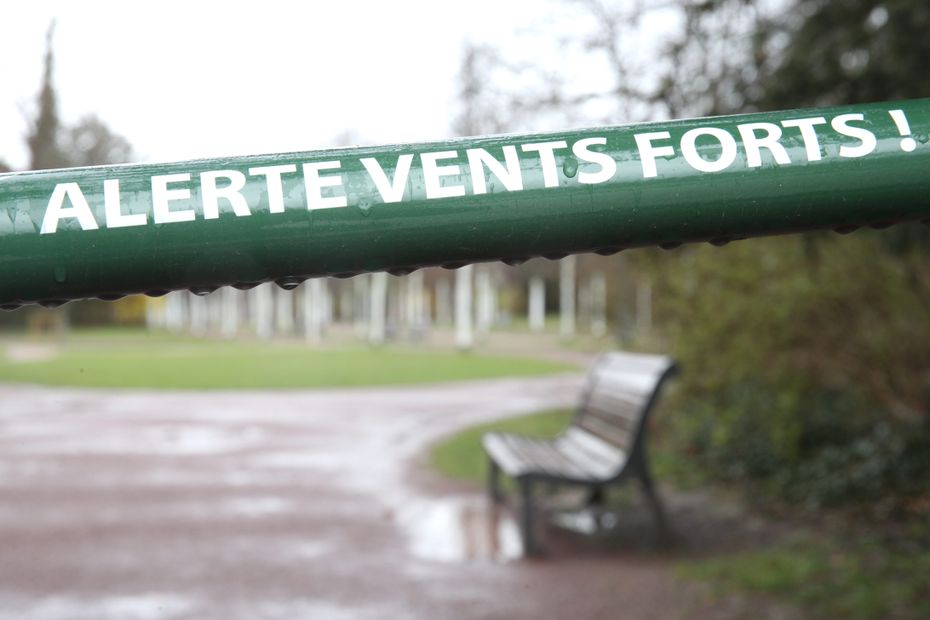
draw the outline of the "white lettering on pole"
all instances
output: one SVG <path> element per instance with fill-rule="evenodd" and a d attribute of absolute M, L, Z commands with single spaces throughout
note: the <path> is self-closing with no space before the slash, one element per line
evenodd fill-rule
<path fill-rule="evenodd" d="M 361 158 L 360 160 L 380 194 L 384 203 L 394 203 L 401 202 L 405 193 L 413 158 L 413 154 L 403 154 L 398 157 L 393 180 L 389 180 L 385 172 L 378 161 L 374 157 Z"/>
<path fill-rule="evenodd" d="M 705 127 L 688 130 L 682 137 L 680 148 L 687 163 L 695 169 L 702 172 L 718 172 L 727 168 L 735 161 L 737 153 L 737 145 L 734 137 L 728 132 L 719 128 Z M 698 138 L 705 135 L 711 136 L 720 143 L 720 155 L 715 161 L 704 160 L 698 152 L 696 144 Z"/>
<path fill-rule="evenodd" d="M 754 122 L 740 122 L 740 118 L 669 124 L 669 130 L 634 133 L 623 127 L 598 136 L 585 132 L 579 138 L 529 142 L 486 139 L 423 148 L 449 148 L 439 152 L 399 152 L 398 148 L 361 151 L 345 172 L 340 160 L 286 163 L 285 156 L 268 157 L 268 165 L 258 165 L 247 170 L 203 170 L 211 166 L 228 165 L 218 161 L 197 163 L 193 171 L 149 176 L 150 193 L 132 183 L 131 192 L 124 186 L 145 173 L 145 168 L 131 169 L 125 177 L 55 184 L 42 219 L 40 234 L 56 233 L 63 222 L 66 229 L 93 230 L 195 221 L 200 215 L 207 220 L 220 218 L 221 205 L 239 217 L 252 215 L 254 208 L 274 214 L 285 213 L 285 179 L 292 196 L 299 193 L 297 172 L 302 172 L 307 210 L 342 208 L 357 199 L 363 215 L 376 191 L 385 204 L 461 197 L 523 190 L 609 183 L 622 171 L 625 185 L 638 157 L 643 179 L 665 177 L 677 183 L 694 172 L 713 173 L 735 168 L 750 169 L 868 156 L 878 150 L 878 132 L 889 129 L 888 114 L 897 128 L 900 150 L 907 154 L 922 148 L 917 139 L 926 129 L 921 125 L 913 134 L 903 109 L 894 109 L 873 119 L 870 113 L 850 113 Z M 523 140 L 545 140 L 556 136 L 523 137 Z M 335 157 L 337 152 L 325 152 L 312 157 Z M 421 170 L 412 169 L 418 156 Z M 93 183 L 94 193 L 85 194 Z"/>
<path fill-rule="evenodd" d="M 173 200 L 180 200 L 189 199 L 191 195 L 190 188 L 181 188 L 169 189 L 168 184 L 190 181 L 191 177 L 190 173 L 179 173 L 175 174 L 151 176 L 153 211 L 153 219 L 156 224 L 184 222 L 195 220 L 195 213 L 193 209 L 188 209 L 173 211 L 170 208 L 169 202 Z"/>
<path fill-rule="evenodd" d="M 487 193 L 487 182 L 484 172 L 485 168 L 497 177 L 507 191 L 518 191 L 523 189 L 523 183 L 519 158 L 515 146 L 509 145 L 502 148 L 506 165 L 502 164 L 487 151 L 482 148 L 468 149 L 466 153 L 468 159 L 474 195 Z"/>
<path fill-rule="evenodd" d="M 269 213 L 283 213 L 285 209 L 283 195 L 283 189 L 282 174 L 296 173 L 297 169 L 296 164 L 285 164 L 281 165 L 268 166 L 249 168 L 248 173 L 252 176 L 264 176 L 266 180 L 266 186 L 269 208 Z"/>
<path fill-rule="evenodd" d="M 108 179 L 104 181 L 104 199 L 106 224 L 107 228 L 116 228 L 146 225 L 148 216 L 144 213 L 126 214 L 122 213 L 119 184 L 119 179 Z"/>
<path fill-rule="evenodd" d="M 818 161 L 822 159 L 818 137 L 814 128 L 817 125 L 824 125 L 828 121 L 823 117 L 810 117 L 812 118 L 792 119 L 781 121 L 782 126 L 786 128 L 799 128 L 805 148 L 808 161 Z"/>
<path fill-rule="evenodd" d="M 559 183 L 558 176 L 558 172 L 554 152 L 557 149 L 564 149 L 569 147 L 565 141 L 559 140 L 559 141 L 525 144 L 521 147 L 524 152 L 534 152 L 538 153 L 543 175 L 544 187 L 557 187 Z"/>
<path fill-rule="evenodd" d="M 862 143 L 856 146 L 852 146 L 842 145 L 839 150 L 840 157 L 855 158 L 867 155 L 874 151 L 877 145 L 877 141 L 874 134 L 869 130 L 849 125 L 849 121 L 864 121 L 864 114 L 844 114 L 836 117 L 832 120 L 831 125 L 833 129 L 842 135 L 858 139 Z"/>
<path fill-rule="evenodd" d="M 201 172 L 201 193 L 204 219 L 217 219 L 219 215 L 219 199 L 225 199 L 230 203 L 236 216 L 247 216 L 251 215 L 247 202 L 241 192 L 246 183 L 245 175 L 239 171 L 231 170 Z M 217 187 L 217 180 L 222 177 L 230 182 L 224 187 Z"/>
<path fill-rule="evenodd" d="M 782 134 L 781 128 L 776 124 L 764 122 L 737 125 L 746 153 L 747 166 L 751 168 L 762 166 L 761 148 L 768 149 L 777 164 L 786 165 L 792 163 L 786 150 L 778 141 Z M 764 133 L 761 138 L 759 132 Z"/>
<path fill-rule="evenodd" d="M 342 175 L 319 176 L 322 170 L 336 170 L 341 168 L 341 163 L 337 161 L 304 163 L 303 168 L 307 205 L 308 210 L 314 210 L 347 207 L 347 199 L 346 195 L 338 196 L 322 196 L 322 188 L 342 186 Z"/>
<path fill-rule="evenodd" d="M 39 234 L 57 233 L 58 224 L 61 219 L 70 218 L 76 218 L 82 230 L 98 230 L 98 225 L 83 193 L 77 183 L 62 183 L 56 185 L 49 200 Z M 67 207 L 63 205 L 66 197 L 72 206 Z"/>
<path fill-rule="evenodd" d="M 582 184 L 595 184 L 609 181 L 615 175 L 617 167 L 616 161 L 608 154 L 592 150 L 588 147 L 595 145 L 606 145 L 606 138 L 594 137 L 579 140 L 572 145 L 572 153 L 581 160 L 599 165 L 601 170 L 594 173 L 582 171 L 578 173 L 578 181 Z"/>
<path fill-rule="evenodd" d="M 437 162 L 444 159 L 452 159 L 458 156 L 457 151 L 443 151 L 431 153 L 421 153 L 420 156 L 424 179 L 425 190 L 427 199 L 457 197 L 464 196 L 466 192 L 464 185 L 452 185 L 442 186 L 441 177 L 446 176 L 460 175 L 460 165 L 451 165 L 439 166 Z"/>
<path fill-rule="evenodd" d="M 657 172 L 656 157 L 670 157 L 675 155 L 674 149 L 671 145 L 653 146 L 652 142 L 658 140 L 669 140 L 671 137 L 670 132 L 664 131 L 659 132 L 650 132 L 633 135 L 640 155 L 640 159 L 644 178 L 653 178 L 657 176 Z"/>

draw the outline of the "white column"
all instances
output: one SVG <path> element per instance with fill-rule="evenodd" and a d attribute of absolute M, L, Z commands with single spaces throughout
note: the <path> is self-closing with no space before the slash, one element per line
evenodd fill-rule
<path fill-rule="evenodd" d="M 493 324 L 495 311 L 492 279 L 489 267 L 488 265 L 482 265 L 476 268 L 475 276 L 476 302 L 476 332 L 480 334 L 487 334 L 490 330 Z"/>
<path fill-rule="evenodd" d="M 321 278 L 314 280 L 314 289 L 318 292 L 317 300 L 321 322 L 321 326 L 324 332 L 333 321 L 333 298 L 330 289 L 330 280 L 327 278 Z"/>
<path fill-rule="evenodd" d="M 303 329 L 306 340 L 312 344 L 318 344 L 322 342 L 326 317 L 325 280 L 321 278 L 314 278 L 305 282 L 302 289 L 303 293 Z"/>
<path fill-rule="evenodd" d="M 424 279 L 423 271 L 417 271 L 410 274 L 406 277 L 406 302 L 405 307 L 406 311 L 405 322 L 411 336 L 418 337 L 422 335 L 426 327 L 425 310 Z"/>
<path fill-rule="evenodd" d="M 436 283 L 435 289 L 436 301 L 436 323 L 443 326 L 449 325 L 453 323 L 453 313 L 452 292 L 450 284 L 446 274 L 442 274 Z"/>
<path fill-rule="evenodd" d="M 529 281 L 528 304 L 528 321 L 530 330 L 534 332 L 542 332 L 545 327 L 545 282 L 541 276 L 532 276 Z"/>
<path fill-rule="evenodd" d="M 207 317 L 206 324 L 204 327 L 204 331 L 209 334 L 213 334 L 219 331 L 220 321 L 222 310 L 220 306 L 220 297 L 215 291 L 203 297 L 205 310 Z"/>
<path fill-rule="evenodd" d="M 371 279 L 370 275 L 360 275 L 352 278 L 353 287 L 352 292 L 353 313 L 355 332 L 357 337 L 362 338 L 368 338 L 370 307 L 370 285 Z"/>
<path fill-rule="evenodd" d="M 455 274 L 455 300 L 454 304 L 455 318 L 455 344 L 460 349 L 470 349 L 474 343 L 474 337 L 472 323 L 472 283 L 473 265 L 468 265 L 458 269 Z"/>
<path fill-rule="evenodd" d="M 156 298 L 145 297 L 145 315 L 146 325 L 148 329 L 162 329 L 167 327 L 167 320 L 166 315 L 167 305 L 167 301 L 164 297 Z"/>
<path fill-rule="evenodd" d="M 205 297 L 188 292 L 189 320 L 189 328 L 191 333 L 197 336 L 202 336 L 206 334 L 208 323 L 208 312 L 207 301 Z"/>
<path fill-rule="evenodd" d="M 256 335 L 261 339 L 270 339 L 273 334 L 273 283 L 263 283 L 251 289 L 250 296 L 253 303 L 252 316 L 253 325 Z"/>
<path fill-rule="evenodd" d="M 170 330 L 176 332 L 182 331 L 186 325 L 186 293 L 182 291 L 172 291 L 165 296 L 165 327 Z"/>
<path fill-rule="evenodd" d="M 308 279 L 301 284 L 299 288 L 294 290 L 300 291 L 301 297 L 300 311 L 302 322 L 302 331 L 307 342 L 313 343 L 315 336 L 315 324 L 316 318 L 314 315 L 314 310 L 313 289 L 311 285 L 312 280 Z"/>
<path fill-rule="evenodd" d="M 292 333 L 294 328 L 294 295 L 292 291 L 277 287 L 274 293 L 275 332 L 287 335 Z"/>
<path fill-rule="evenodd" d="M 242 292 L 230 286 L 221 289 L 219 293 L 222 311 L 220 326 L 220 332 L 223 337 L 229 339 L 234 338 L 237 334 L 239 330 L 240 316 L 240 309 Z"/>
<path fill-rule="evenodd" d="M 576 258 L 573 254 L 560 260 L 560 336 L 564 339 L 569 339 L 575 336 L 575 288 Z"/>
<path fill-rule="evenodd" d="M 380 345 L 384 343 L 386 323 L 388 276 L 386 272 L 372 273 L 370 277 L 369 302 L 369 319 L 368 340 L 371 345 Z"/>
<path fill-rule="evenodd" d="M 313 309 L 313 316 L 315 320 L 313 338 L 316 343 L 322 342 L 326 327 L 331 323 L 331 305 L 328 284 L 328 280 L 324 278 L 315 278 L 310 281 L 311 295 L 311 301 Z"/>
<path fill-rule="evenodd" d="M 356 321 L 358 308 L 355 303 L 355 290 L 351 283 L 343 281 L 336 284 L 338 292 L 339 304 L 338 321 L 344 323 L 350 323 Z"/>

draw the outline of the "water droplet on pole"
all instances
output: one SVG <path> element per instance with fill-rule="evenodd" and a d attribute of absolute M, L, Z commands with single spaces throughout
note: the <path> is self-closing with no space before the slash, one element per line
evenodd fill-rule
<path fill-rule="evenodd" d="M 296 289 L 304 280 L 304 278 L 296 277 L 285 277 L 287 278 L 282 278 L 275 281 L 275 284 L 281 288 L 288 291 Z"/>
<path fill-rule="evenodd" d="M 54 278 L 56 282 L 60 283 L 64 283 L 67 279 L 67 271 L 65 267 L 61 266 L 57 266 L 54 270 Z"/>

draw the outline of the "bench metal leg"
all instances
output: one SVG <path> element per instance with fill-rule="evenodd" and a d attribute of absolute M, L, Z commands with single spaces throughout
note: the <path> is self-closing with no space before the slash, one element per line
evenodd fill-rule
<path fill-rule="evenodd" d="M 520 527 L 522 539 L 524 555 L 529 556 L 539 555 L 541 550 L 537 545 L 533 531 L 534 522 L 534 518 L 532 502 L 532 483 L 530 478 L 521 478 L 519 482 L 521 498 L 520 515 Z"/>
<path fill-rule="evenodd" d="M 641 481 L 644 496 L 654 516 L 657 527 L 659 539 L 662 541 L 668 541 L 671 537 L 671 533 L 664 509 L 655 489 L 653 481 L 647 466 L 644 465 L 639 468 L 639 477 Z"/>
<path fill-rule="evenodd" d="M 596 508 L 602 508 L 605 502 L 605 495 L 604 488 L 599 485 L 590 486 L 590 492 L 589 492 L 585 502 L 587 507 Z"/>
<path fill-rule="evenodd" d="M 500 468 L 494 460 L 489 458 L 488 463 L 488 490 L 490 498 L 493 504 L 497 504 L 501 502 L 503 497 L 500 487 Z"/>
<path fill-rule="evenodd" d="M 606 529 L 606 517 L 607 513 L 605 512 L 606 494 L 605 487 L 598 485 L 593 485 L 590 490 L 587 497 L 585 506 L 593 515 L 598 531 Z"/>

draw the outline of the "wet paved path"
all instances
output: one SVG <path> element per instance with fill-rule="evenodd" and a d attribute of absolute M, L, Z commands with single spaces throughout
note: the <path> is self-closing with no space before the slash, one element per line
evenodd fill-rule
<path fill-rule="evenodd" d="M 468 532 L 470 515 L 483 511 L 479 494 L 454 489 L 428 490 L 411 475 L 429 442 L 455 429 L 502 416 L 573 403 L 582 377 L 573 374 L 553 377 L 360 390 L 195 393 L 85 390 L 0 386 L 0 618 L 22 620 L 243 619 L 616 617 L 645 618 L 696 617 L 707 602 L 680 586 L 662 560 L 652 556 L 572 555 L 548 561 L 495 561 L 488 546 L 473 559 L 463 558 L 464 539 L 485 534 Z M 502 521 L 496 554 L 507 555 L 513 542 L 512 524 Z"/>

